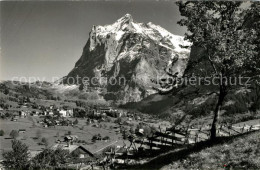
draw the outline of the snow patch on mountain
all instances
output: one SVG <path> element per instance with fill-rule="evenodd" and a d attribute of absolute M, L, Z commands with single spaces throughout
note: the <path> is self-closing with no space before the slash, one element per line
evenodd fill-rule
<path fill-rule="evenodd" d="M 161 46 L 165 47 L 177 52 L 188 52 L 191 50 L 189 49 L 181 48 L 180 45 L 185 46 L 191 46 L 190 42 L 184 40 L 184 37 L 177 35 L 172 34 L 163 28 L 150 22 L 146 24 L 134 22 L 132 16 L 129 14 L 127 14 L 121 18 L 111 25 L 99 26 L 93 26 L 90 36 L 91 36 L 90 49 L 90 51 L 94 50 L 95 46 L 100 42 L 105 39 L 110 39 L 111 35 L 115 35 L 113 40 L 114 40 L 116 44 L 121 39 L 124 34 L 128 32 L 132 32 L 140 34 L 143 36 L 146 36 L 156 41 L 168 41 L 168 42 L 164 44 L 160 43 Z"/>

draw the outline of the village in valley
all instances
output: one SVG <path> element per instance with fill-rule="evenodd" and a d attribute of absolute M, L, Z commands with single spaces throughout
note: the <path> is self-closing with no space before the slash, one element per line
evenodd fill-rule
<path fill-rule="evenodd" d="M 75 168 L 78 167 L 86 168 L 104 166 L 118 166 L 122 167 L 147 160 L 159 154 L 175 148 L 180 148 L 195 144 L 198 142 L 207 141 L 210 136 L 210 118 L 206 118 L 199 124 L 197 120 L 188 124 L 183 122 L 174 124 L 166 119 L 162 119 L 155 116 L 142 113 L 136 110 L 127 109 L 116 107 L 100 105 L 83 105 L 82 101 L 61 99 L 60 97 L 53 97 L 46 99 L 41 99 L 25 96 L 16 98 L 13 91 L 2 90 L 0 94 L 1 96 L 0 110 L 1 116 L 0 122 L 1 126 L 1 134 L 0 138 L 1 148 L 1 160 L 3 153 L 12 149 L 12 145 L 11 140 L 19 140 L 28 146 L 29 158 L 32 160 L 47 149 L 55 151 L 59 149 L 67 151 L 69 155 L 74 158 L 66 161 L 58 166 Z M 219 127 L 218 136 L 230 136 L 260 129 L 260 126 L 257 121 L 253 121 L 243 122 L 231 125 L 223 124 Z"/>
<path fill-rule="evenodd" d="M 110 161 L 117 155 L 121 156 L 126 153 L 135 152 L 141 148 L 145 148 L 145 144 L 143 147 L 140 141 L 133 145 L 133 138 L 142 138 L 150 136 L 153 132 L 161 128 L 165 129 L 170 127 L 170 123 L 166 121 L 161 121 L 146 114 L 130 110 L 106 106 L 94 106 L 80 107 L 77 101 L 62 100 L 57 98 L 48 100 L 26 97 L 12 98 L 12 92 L 1 91 L 0 96 L 1 96 L 0 111 L 1 116 L 0 123 L 1 136 L 0 137 L 1 149 L 0 147 L 1 155 L 0 157 L 2 161 L 2 154 L 7 151 L 11 150 L 12 146 L 11 140 L 20 140 L 29 147 L 30 160 L 47 148 L 54 150 L 60 148 L 67 151 L 78 159 L 71 162 L 66 162 L 66 166 L 74 166 L 95 164 L 97 165 L 102 162 Z M 123 159 L 113 159 L 114 162 L 124 163 Z"/>

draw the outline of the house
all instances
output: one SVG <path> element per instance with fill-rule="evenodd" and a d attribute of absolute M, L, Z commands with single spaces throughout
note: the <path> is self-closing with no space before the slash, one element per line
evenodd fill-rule
<path fill-rule="evenodd" d="M 43 114 L 44 115 L 46 116 L 48 113 L 47 111 L 44 111 Z"/>
<path fill-rule="evenodd" d="M 27 115 L 28 114 L 24 111 L 19 111 L 19 116 L 22 117 L 26 117 Z"/>
<path fill-rule="evenodd" d="M 113 111 L 112 108 L 108 107 L 103 107 L 99 108 L 99 111 L 102 113 L 107 113 Z"/>
<path fill-rule="evenodd" d="M 72 109 L 66 110 L 61 109 L 59 112 L 60 116 L 63 117 L 72 117 L 73 115 L 73 110 Z"/>
<path fill-rule="evenodd" d="M 100 116 L 102 114 L 99 112 L 94 112 L 94 116 Z"/>
<path fill-rule="evenodd" d="M 17 121 L 18 120 L 18 116 L 13 116 L 15 117 L 12 117 L 11 121 Z"/>
<path fill-rule="evenodd" d="M 22 106 L 23 108 L 27 108 L 28 106 L 27 102 L 26 104 L 25 102 Z"/>
<path fill-rule="evenodd" d="M 66 110 L 60 110 L 59 113 L 61 117 L 66 117 L 67 113 Z"/>
<path fill-rule="evenodd" d="M 93 159 L 94 157 L 94 155 L 92 153 L 82 146 L 75 145 L 59 144 L 55 144 L 55 145 L 51 147 L 51 149 L 56 150 L 59 148 L 63 150 L 67 150 L 68 151 L 70 155 L 75 156 L 78 158 L 83 159 L 89 158 Z"/>
<path fill-rule="evenodd" d="M 78 136 L 76 135 L 68 135 L 64 137 L 64 141 L 70 143 L 74 142 L 78 140 Z"/>
<path fill-rule="evenodd" d="M 60 121 L 59 120 L 55 120 L 55 124 L 58 125 L 60 125 Z"/>
<path fill-rule="evenodd" d="M 32 114 L 32 116 L 39 116 L 39 111 L 34 111 Z"/>
<path fill-rule="evenodd" d="M 67 112 L 68 116 L 71 117 L 73 116 L 73 109 L 68 109 Z"/>
<path fill-rule="evenodd" d="M 109 112 L 113 110 L 109 107 L 102 107 L 101 109 L 100 107 L 100 112 L 103 113 Z"/>
<path fill-rule="evenodd" d="M 48 114 L 48 115 L 53 116 L 54 115 L 53 111 L 49 111 Z"/>
<path fill-rule="evenodd" d="M 51 108 L 51 110 L 55 108 L 55 106 L 54 105 L 50 105 L 49 108 L 50 110 Z"/>
<path fill-rule="evenodd" d="M 142 135 L 144 135 L 144 129 L 140 128 L 140 130 L 139 128 L 137 134 Z"/>
<path fill-rule="evenodd" d="M 26 131 L 26 129 L 20 129 L 19 128 L 18 133 L 25 133 Z"/>

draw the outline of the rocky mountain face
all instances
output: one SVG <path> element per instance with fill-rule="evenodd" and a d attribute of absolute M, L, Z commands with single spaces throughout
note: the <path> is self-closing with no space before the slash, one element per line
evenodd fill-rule
<path fill-rule="evenodd" d="M 72 83 L 80 85 L 80 89 L 83 89 L 87 91 L 95 90 L 107 100 L 115 100 L 120 101 L 123 103 L 139 101 L 151 94 L 157 93 L 154 89 L 156 85 L 153 80 L 166 76 L 165 69 L 169 70 L 174 73 L 178 72 L 181 77 L 185 69 L 190 50 L 186 48 L 182 48 L 182 46 L 190 46 L 190 43 L 184 40 L 182 36 L 173 35 L 161 27 L 150 22 L 148 23 L 140 23 L 134 22 L 131 14 L 127 14 L 111 25 L 99 26 L 93 26 L 91 31 L 89 34 L 89 38 L 83 50 L 82 55 L 75 65 L 71 72 L 67 76 L 63 78 L 63 82 L 66 84 Z M 80 81 L 75 81 L 77 79 Z"/>

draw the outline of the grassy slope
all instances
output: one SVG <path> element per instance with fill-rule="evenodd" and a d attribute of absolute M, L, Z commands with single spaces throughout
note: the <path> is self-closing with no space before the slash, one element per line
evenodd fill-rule
<path fill-rule="evenodd" d="M 230 137 L 224 137 L 218 138 L 214 143 L 206 142 L 208 141 L 198 143 L 191 147 L 185 147 L 169 151 L 169 152 L 159 155 L 152 159 L 147 162 L 121 167 L 118 169 L 130 169 L 155 170 L 159 169 L 168 170 L 182 169 L 180 170 L 195 169 L 209 169 L 213 170 L 224 169 L 260 169 L 260 131 L 259 131 L 249 133 Z"/>
<path fill-rule="evenodd" d="M 239 137 L 237 137 L 225 143 L 216 145 L 212 147 L 209 147 L 203 150 L 189 154 L 186 158 L 175 161 L 161 169 L 226 169 L 233 169 L 231 168 L 238 169 L 260 169 L 260 131 L 249 134 Z"/>

